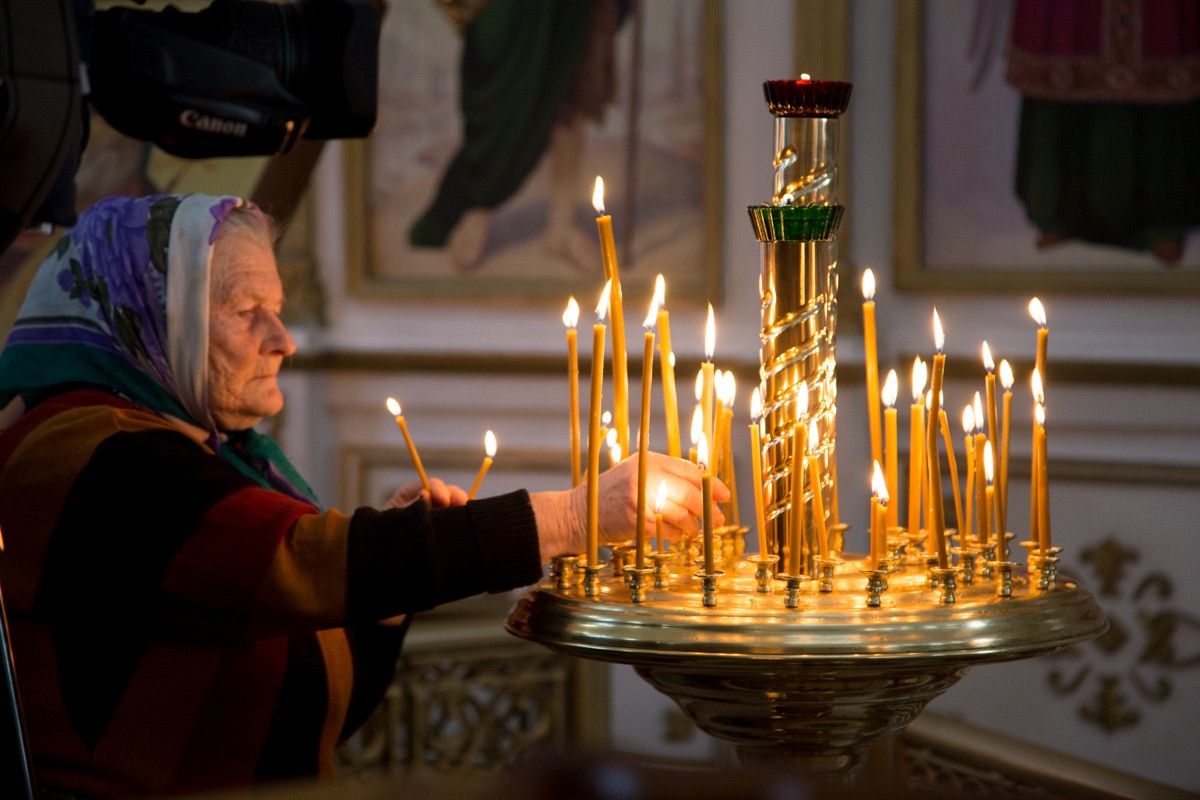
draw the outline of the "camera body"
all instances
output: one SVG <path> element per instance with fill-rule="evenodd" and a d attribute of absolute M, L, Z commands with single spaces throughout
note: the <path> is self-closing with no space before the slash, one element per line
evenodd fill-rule
<path fill-rule="evenodd" d="M 314 140 L 367 137 L 376 123 L 380 10 L 371 0 L 214 0 L 202 10 L 119 8 L 96 11 L 91 0 L 0 0 L 0 175 L 0 253 L 27 227 L 43 223 L 66 225 L 74 223 L 74 177 L 86 139 L 88 103 L 117 131 L 185 158 L 274 155 L 288 152 L 301 137 Z"/>

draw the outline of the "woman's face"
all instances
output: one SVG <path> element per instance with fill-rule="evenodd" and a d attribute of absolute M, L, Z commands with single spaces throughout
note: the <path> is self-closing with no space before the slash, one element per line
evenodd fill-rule
<path fill-rule="evenodd" d="M 229 431 L 247 429 L 282 410 L 284 399 L 276 380 L 284 357 L 296 351 L 295 343 L 279 318 L 283 300 L 283 291 L 273 251 L 267 243 L 251 233 L 236 231 L 219 235 L 215 243 L 210 301 L 208 373 L 210 409 L 219 429 Z"/>

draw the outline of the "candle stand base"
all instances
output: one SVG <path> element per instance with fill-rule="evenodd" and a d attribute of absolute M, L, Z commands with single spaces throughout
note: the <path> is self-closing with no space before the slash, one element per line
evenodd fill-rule
<path fill-rule="evenodd" d="M 867 569 L 862 572 L 867 578 L 866 588 L 867 598 L 866 603 L 868 607 L 875 608 L 881 607 L 881 603 L 882 593 L 888 589 L 887 573 L 885 570 L 875 569 Z"/>
<path fill-rule="evenodd" d="M 582 583 L 585 596 L 594 599 L 598 598 L 600 593 L 600 573 L 604 568 L 599 565 L 582 564 L 580 567 L 583 572 L 583 578 Z"/>
<path fill-rule="evenodd" d="M 775 565 L 779 560 L 779 556 L 770 554 L 765 555 L 760 554 L 749 556 L 747 560 L 755 565 L 756 592 L 766 594 L 771 592 L 774 577 Z"/>
<path fill-rule="evenodd" d="M 793 575 L 793 604 L 803 603 L 804 613 L 792 613 L 785 592 L 758 593 L 758 563 L 744 558 L 725 566 L 719 606 L 704 604 L 704 583 L 715 584 L 715 576 L 679 572 L 675 561 L 671 589 L 651 592 L 644 602 L 632 603 L 622 580 L 605 569 L 599 589 L 585 590 L 588 581 L 561 591 L 550 576 L 520 599 L 506 623 L 510 633 L 564 654 L 633 666 L 639 675 L 671 698 L 706 733 L 733 744 L 743 763 L 769 761 L 815 774 L 834 775 L 853 770 L 873 744 L 899 734 L 931 700 L 948 689 L 973 665 L 1004 662 L 1044 654 L 1101 635 L 1108 624 L 1089 593 L 1062 574 L 1051 589 L 1041 592 L 1024 580 L 1024 565 L 1015 568 L 1010 597 L 998 598 L 993 584 L 980 582 L 960 588 L 954 605 L 931 603 L 924 568 L 907 567 L 888 575 L 887 603 L 865 614 L 862 589 L 866 562 L 861 555 L 840 553 L 833 575 L 834 591 L 827 593 Z"/>
<path fill-rule="evenodd" d="M 961 575 L 961 581 L 963 585 L 972 585 L 976 571 L 976 564 L 981 552 L 979 548 L 972 544 L 952 548 L 951 552 L 957 556 Z"/>
<path fill-rule="evenodd" d="M 837 565 L 841 563 L 840 560 L 831 558 L 827 559 L 818 558 L 815 562 L 817 577 L 817 588 L 819 592 L 826 593 L 832 592 L 834 587 L 834 576 Z"/>
<path fill-rule="evenodd" d="M 940 585 L 939 561 L 936 555 L 931 554 L 926 556 L 924 561 L 925 565 L 927 580 L 927 587 L 930 589 L 938 589 Z"/>
<path fill-rule="evenodd" d="M 577 566 L 581 556 L 559 556 L 552 559 L 551 566 L 551 576 L 558 590 L 565 591 L 578 583 L 579 577 Z"/>
<path fill-rule="evenodd" d="M 983 580 L 990 581 L 993 577 L 994 571 L 993 566 L 996 561 L 997 544 L 992 543 L 981 545 L 979 556 L 979 575 Z"/>
<path fill-rule="evenodd" d="M 785 596 L 784 603 L 786 608 L 791 609 L 795 609 L 799 608 L 800 602 L 800 593 L 802 582 L 808 576 L 793 575 L 782 573 L 778 573 L 778 579 L 785 581 Z"/>
<path fill-rule="evenodd" d="M 650 555 L 654 563 L 654 589 L 664 589 L 668 587 L 668 583 L 669 573 L 668 566 L 670 562 L 674 557 L 672 553 L 654 553 Z"/>
<path fill-rule="evenodd" d="M 989 561 L 988 565 L 995 573 L 998 577 L 996 592 L 996 597 L 1007 598 L 1012 597 L 1013 591 L 1013 578 L 1012 573 L 1017 564 L 1013 562 L 1005 562 Z"/>
<path fill-rule="evenodd" d="M 957 598 L 956 594 L 957 588 L 957 574 L 961 571 L 956 567 L 935 569 L 938 576 L 938 581 L 940 589 L 939 598 L 938 602 L 943 605 L 951 605 L 957 602 Z"/>
<path fill-rule="evenodd" d="M 637 603 L 645 602 L 646 598 L 646 584 L 647 580 L 655 571 L 655 567 L 645 567 L 639 568 L 635 565 L 626 566 L 624 570 L 627 584 L 630 590 L 632 602 Z"/>
<path fill-rule="evenodd" d="M 1034 566 L 1037 574 L 1037 588 L 1042 591 L 1048 591 L 1053 587 L 1057 578 L 1057 570 L 1058 556 L 1061 551 L 1060 547 L 1049 547 L 1043 554 L 1036 558 Z"/>
<path fill-rule="evenodd" d="M 701 582 L 702 599 L 702 603 L 705 608 L 712 608 L 716 606 L 716 587 L 718 579 L 725 574 L 724 570 L 719 569 L 715 569 L 711 572 L 701 572 L 695 573 L 694 577 Z"/>

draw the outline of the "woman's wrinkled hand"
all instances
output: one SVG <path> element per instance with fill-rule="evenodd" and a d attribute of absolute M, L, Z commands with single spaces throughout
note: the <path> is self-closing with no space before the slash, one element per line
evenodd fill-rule
<path fill-rule="evenodd" d="M 426 492 L 420 480 L 410 481 L 398 487 L 392 497 L 383 505 L 383 509 L 407 507 L 418 500 L 423 500 L 433 509 L 462 505 L 467 502 L 467 492 L 460 487 L 446 483 L 440 479 L 430 477 L 430 490 Z"/>

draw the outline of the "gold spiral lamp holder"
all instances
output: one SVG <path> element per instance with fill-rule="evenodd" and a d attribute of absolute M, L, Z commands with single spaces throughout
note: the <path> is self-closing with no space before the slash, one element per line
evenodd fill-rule
<path fill-rule="evenodd" d="M 836 233 L 844 209 L 837 202 L 836 124 L 850 97 L 849 83 L 769 80 L 763 88 L 775 120 L 775 184 L 772 202 L 748 210 L 762 248 L 761 453 L 768 553 L 744 553 L 745 527 L 717 529 L 713 572 L 703 572 L 695 542 L 685 541 L 655 559 L 654 576 L 631 588 L 623 550 L 615 548 L 612 565 L 586 575 L 573 559 L 557 559 L 553 574 L 521 598 L 505 625 L 512 634 L 568 655 L 631 665 L 645 680 L 670 697 L 707 733 L 733 744 L 743 762 L 782 761 L 813 774 L 839 775 L 855 768 L 872 744 L 900 733 L 932 699 L 953 685 L 970 666 L 1032 657 L 1092 638 L 1105 631 L 1108 623 L 1088 592 L 1057 570 L 1058 551 L 1043 554 L 1031 546 L 1027 566 L 976 557 L 941 570 L 920 547 L 925 535 L 897 529 L 880 564 L 843 550 L 839 535 L 830 536 L 829 557 L 821 557 L 812 494 L 821 491 L 824 509 L 830 509 L 836 433 L 835 327 L 837 274 Z M 819 482 L 802 496 L 793 489 L 796 433 L 816 423 Z M 794 514 L 804 515 L 806 535 L 794 554 L 788 543 Z M 801 391 L 808 394 L 807 410 L 797 407 Z"/>

